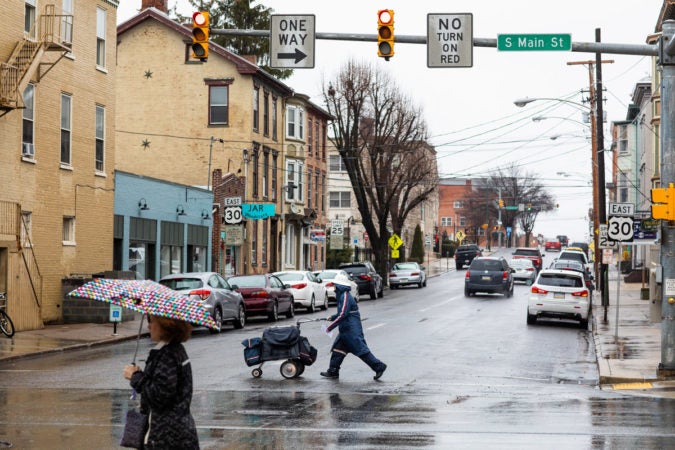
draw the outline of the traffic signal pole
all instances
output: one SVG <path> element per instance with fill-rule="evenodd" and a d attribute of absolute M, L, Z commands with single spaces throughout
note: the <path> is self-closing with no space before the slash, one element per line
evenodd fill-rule
<path fill-rule="evenodd" d="M 660 171 L 661 186 L 669 186 L 669 183 L 675 183 L 675 41 L 675 21 L 669 20 L 663 22 L 662 35 L 659 41 L 659 59 L 662 67 L 661 86 L 661 95 L 660 146 L 661 150 Z M 675 257 L 675 221 L 669 220 L 661 220 L 661 230 L 660 237 L 661 245 L 660 258 L 662 274 L 662 296 L 661 360 L 656 373 L 661 377 L 671 377 L 675 375 Z"/>

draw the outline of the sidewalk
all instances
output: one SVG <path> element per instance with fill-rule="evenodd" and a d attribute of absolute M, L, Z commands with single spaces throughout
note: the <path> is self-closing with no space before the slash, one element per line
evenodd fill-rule
<path fill-rule="evenodd" d="M 601 304 L 599 291 L 594 293 L 593 320 L 593 335 L 599 370 L 600 382 L 603 388 L 628 389 L 675 388 L 675 380 L 658 380 L 657 369 L 661 356 L 661 322 L 650 323 L 650 300 L 640 300 L 641 283 L 620 283 L 618 326 L 616 305 L 617 275 L 616 268 L 609 268 L 609 306 L 607 310 L 607 322 L 604 321 L 605 311 Z M 138 336 L 140 321 L 138 315 L 136 320 L 120 323 L 117 327 L 117 335 L 113 334 L 113 323 L 48 325 L 43 329 L 17 332 L 12 339 L 0 336 L 0 363 L 18 358 L 106 344 L 121 340 L 134 339 Z M 429 278 L 455 269 L 453 259 L 431 259 L 425 264 Z M 148 335 L 145 323 L 142 330 L 143 335 Z"/>

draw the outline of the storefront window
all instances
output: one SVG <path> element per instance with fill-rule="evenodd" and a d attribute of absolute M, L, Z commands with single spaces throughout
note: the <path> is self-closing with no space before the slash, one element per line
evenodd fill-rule
<path fill-rule="evenodd" d="M 182 247 L 178 246 L 162 245 L 160 252 L 160 277 L 163 277 L 167 275 L 181 272 L 181 255 Z"/>

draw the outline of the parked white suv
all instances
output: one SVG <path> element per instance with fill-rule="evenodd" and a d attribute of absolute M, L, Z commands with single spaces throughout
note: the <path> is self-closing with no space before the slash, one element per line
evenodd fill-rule
<path fill-rule="evenodd" d="M 587 329 L 591 310 L 590 290 L 586 285 L 583 274 L 575 271 L 554 269 L 545 269 L 540 272 L 535 282 L 531 287 L 531 292 L 528 300 L 527 313 L 527 325 L 535 324 L 538 318 L 543 317 L 578 320 L 580 328 Z"/>

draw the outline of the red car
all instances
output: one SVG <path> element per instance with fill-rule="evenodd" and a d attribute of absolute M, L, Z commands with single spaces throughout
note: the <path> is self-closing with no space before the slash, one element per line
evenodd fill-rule
<path fill-rule="evenodd" d="M 561 242 L 557 240 L 547 240 L 545 243 L 545 251 L 561 251 L 562 245 L 561 247 Z"/>
<path fill-rule="evenodd" d="M 291 318 L 295 316 L 294 305 L 294 299 L 289 285 L 285 284 L 277 277 L 271 274 L 260 274 L 258 275 L 250 275 L 234 276 L 227 279 L 228 282 L 233 289 L 241 293 L 243 297 L 247 317 L 255 315 L 266 315 L 270 321 L 277 321 L 280 313 L 284 313 L 286 317 Z"/>

